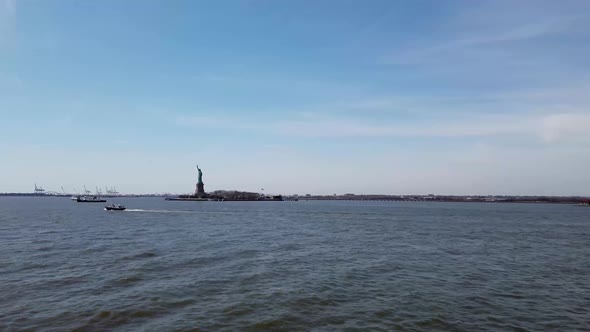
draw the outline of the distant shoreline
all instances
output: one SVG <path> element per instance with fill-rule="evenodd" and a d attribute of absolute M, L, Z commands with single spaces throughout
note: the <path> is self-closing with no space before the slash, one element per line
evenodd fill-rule
<path fill-rule="evenodd" d="M 347 194 L 345 195 L 327 195 L 283 196 L 285 201 L 291 201 L 295 200 L 304 201 L 391 201 L 414 202 L 454 202 L 477 203 L 524 203 L 537 204 L 541 203 L 556 204 L 578 204 L 590 202 L 590 198 L 579 196 L 533 196 L 477 195 L 394 195 L 361 195 Z M 179 200 L 174 198 L 179 196 L 166 194 L 130 194 L 126 195 L 101 195 L 101 197 L 110 198 L 173 198 L 171 200 Z M 29 193 L 0 193 L 0 197 L 51 197 L 56 198 L 71 197 L 71 194 L 48 195 Z"/>
<path fill-rule="evenodd" d="M 9 197 L 46 197 L 59 198 L 77 196 L 82 196 L 84 195 L 72 194 L 46 194 L 24 193 L 0 193 L 0 197 L 4 196 Z M 97 195 L 105 198 L 115 198 L 120 197 L 131 198 L 138 197 L 136 198 L 147 197 L 173 197 L 173 195 L 148 194 L 147 194 L 127 194 L 123 195 Z"/>

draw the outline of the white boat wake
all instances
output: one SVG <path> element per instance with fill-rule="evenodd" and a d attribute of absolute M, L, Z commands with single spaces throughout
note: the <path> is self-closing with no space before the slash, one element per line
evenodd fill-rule
<path fill-rule="evenodd" d="M 153 213 L 196 213 L 197 211 L 176 210 L 160 210 L 142 209 L 126 209 L 125 212 L 134 212 Z"/>

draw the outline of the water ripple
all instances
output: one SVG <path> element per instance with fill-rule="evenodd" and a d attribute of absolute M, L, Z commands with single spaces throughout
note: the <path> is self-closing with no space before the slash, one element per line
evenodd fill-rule
<path fill-rule="evenodd" d="M 337 330 L 402 331 L 590 331 L 590 291 L 589 210 L 556 205 L 411 203 L 405 202 L 197 202 L 170 202 L 157 199 L 129 199 L 121 202 L 130 207 L 130 213 L 106 213 L 101 207 L 76 204 L 68 201 L 37 198 L 0 199 L 0 330 L 5 331 L 236 331 L 332 331 Z"/>

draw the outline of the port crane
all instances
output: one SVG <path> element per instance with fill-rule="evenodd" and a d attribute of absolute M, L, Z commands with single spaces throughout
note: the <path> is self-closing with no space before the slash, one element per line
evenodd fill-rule
<path fill-rule="evenodd" d="M 84 195 L 90 195 L 91 193 L 92 192 L 88 190 L 84 184 Z"/>
<path fill-rule="evenodd" d="M 105 188 L 107 195 L 110 195 L 115 196 L 119 195 L 119 193 L 113 185 L 111 188 L 108 188 L 106 185 Z"/>
<path fill-rule="evenodd" d="M 44 190 L 41 186 L 37 186 L 35 182 L 34 187 L 35 187 L 34 192 L 36 194 L 42 195 L 46 194 L 45 188 Z"/>

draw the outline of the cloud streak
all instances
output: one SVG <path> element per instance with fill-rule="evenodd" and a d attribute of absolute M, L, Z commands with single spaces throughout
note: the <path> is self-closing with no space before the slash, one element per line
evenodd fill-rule
<path fill-rule="evenodd" d="M 557 114 L 495 115 L 481 116 L 461 119 L 423 120 L 416 119 L 411 122 L 399 123 L 382 123 L 371 122 L 363 118 L 304 117 L 300 119 L 289 121 L 279 121 L 264 123 L 250 123 L 243 120 L 229 117 L 180 117 L 175 123 L 182 126 L 194 126 L 202 128 L 208 128 L 234 130 L 238 129 L 284 136 L 326 138 L 369 138 L 373 137 L 428 138 L 489 138 L 512 139 L 516 142 L 523 140 L 533 140 L 538 143 L 549 144 L 563 143 L 580 144 L 590 144 L 590 138 L 590 114 L 582 113 L 559 113 Z"/>
<path fill-rule="evenodd" d="M 562 10 L 554 10 L 552 3 L 540 1 L 528 2 L 522 3 L 485 2 L 479 6 L 472 6 L 454 16 L 429 38 L 426 38 L 427 43 L 416 43 L 401 47 L 380 58 L 380 63 L 392 65 L 432 66 L 439 65 L 451 66 L 458 68 L 472 66 L 482 71 L 482 64 L 487 63 L 492 68 L 509 65 L 544 63 L 550 60 L 546 54 L 534 52 L 525 48 L 540 40 L 546 41 L 552 37 L 570 35 L 584 31 L 584 23 L 588 18 L 589 10 L 571 9 L 564 5 Z M 420 41 L 425 38 L 415 38 Z"/>
<path fill-rule="evenodd" d="M 554 114 L 538 116 L 532 115 L 483 116 L 470 119 L 444 120 L 435 122 L 427 121 L 399 124 L 379 124 L 366 122 L 361 119 L 306 121 L 297 121 L 274 124 L 274 132 L 278 134 L 309 137 L 372 137 L 441 138 L 496 138 L 520 140 L 525 139 L 532 139 L 544 143 L 590 143 L 590 136 L 586 133 L 590 131 L 590 115 L 582 113 L 569 113 L 567 114 Z"/>

